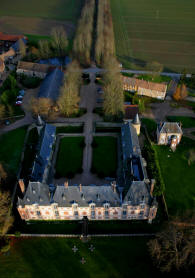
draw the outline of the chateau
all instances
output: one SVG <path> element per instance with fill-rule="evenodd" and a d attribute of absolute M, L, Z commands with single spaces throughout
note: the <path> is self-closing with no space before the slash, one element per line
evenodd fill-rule
<path fill-rule="evenodd" d="M 40 149 L 35 160 L 32 172 L 32 176 L 26 188 L 23 180 L 19 180 L 19 185 L 22 191 L 23 197 L 18 199 L 17 208 L 22 219 L 27 220 L 77 220 L 87 216 L 89 220 L 129 220 L 133 219 L 142 220 L 147 220 L 151 223 L 155 217 L 157 212 L 157 202 L 153 195 L 153 191 L 155 184 L 154 180 L 149 180 L 147 176 L 146 167 L 146 162 L 142 156 L 139 144 L 138 137 L 140 130 L 140 122 L 137 114 L 134 120 L 125 122 L 121 127 L 121 133 L 122 171 L 120 179 L 107 184 L 97 185 L 86 185 L 78 184 L 70 185 L 68 181 L 63 184 L 56 185 L 52 183 L 52 169 L 51 165 L 53 150 L 56 138 L 55 131 L 55 127 L 49 124 L 41 127 L 41 131 Z"/>

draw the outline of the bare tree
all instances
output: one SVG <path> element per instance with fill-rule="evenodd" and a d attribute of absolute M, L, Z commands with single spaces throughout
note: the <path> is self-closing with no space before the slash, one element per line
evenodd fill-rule
<path fill-rule="evenodd" d="M 40 40 L 38 44 L 38 50 L 39 48 L 38 54 L 40 58 L 45 59 L 46 59 L 50 58 L 52 54 L 50 44 L 51 43 L 47 40 Z"/>
<path fill-rule="evenodd" d="M 148 70 L 150 70 L 152 72 L 153 78 L 158 75 L 160 75 L 160 74 L 163 70 L 163 65 L 156 61 L 152 61 L 154 62 L 149 62 L 147 65 Z"/>
<path fill-rule="evenodd" d="M 14 218 L 10 215 L 10 209 L 9 211 L 10 203 L 10 197 L 9 193 L 4 191 L 0 190 L 0 235 L 5 235 L 9 228 L 12 226 Z"/>
<path fill-rule="evenodd" d="M 61 113 L 66 116 L 69 117 L 73 114 L 77 113 L 79 109 L 79 102 L 80 100 L 79 93 L 81 82 L 81 70 L 76 61 L 73 61 L 68 67 L 66 73 L 62 87 L 61 86 L 60 96 L 58 100 L 58 105 Z"/>
<path fill-rule="evenodd" d="M 1 104 L 0 105 L 0 120 L 2 120 L 5 116 L 5 105 Z"/>
<path fill-rule="evenodd" d="M 36 115 L 40 115 L 47 118 L 49 115 L 52 108 L 54 104 L 52 100 L 48 98 L 33 98 L 35 97 L 31 98 L 29 105 L 30 110 Z"/>
<path fill-rule="evenodd" d="M 54 50 L 55 55 L 59 57 L 62 57 L 66 55 L 68 43 L 67 35 L 65 30 L 63 26 L 59 26 L 57 27 L 53 27 L 51 31 L 51 35 L 52 39 L 51 44 Z"/>
<path fill-rule="evenodd" d="M 173 268 L 178 270 L 186 266 L 191 265 L 195 263 L 195 227 L 187 227 L 183 225 L 178 225 L 177 221 L 175 222 L 170 222 L 162 231 L 157 234 L 155 239 L 149 241 L 148 245 L 150 253 L 155 263 L 160 269 L 163 272 L 170 272 Z"/>
<path fill-rule="evenodd" d="M 26 54 L 26 46 L 23 40 L 24 39 L 19 39 L 18 43 L 19 45 L 19 52 L 22 57 L 24 57 Z"/>

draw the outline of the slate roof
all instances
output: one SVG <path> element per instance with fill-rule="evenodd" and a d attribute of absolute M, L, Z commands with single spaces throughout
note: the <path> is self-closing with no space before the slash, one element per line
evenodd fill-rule
<path fill-rule="evenodd" d="M 129 85 L 134 87 L 135 86 L 142 88 L 143 88 L 156 91 L 162 92 L 166 92 L 167 88 L 167 85 L 162 83 L 156 83 L 147 81 L 134 78 L 130 77 L 127 77 L 123 76 L 123 85 L 127 85 L 127 86 Z"/>
<path fill-rule="evenodd" d="M 65 186 L 57 186 L 54 194 L 53 201 L 57 203 L 58 203 L 59 206 L 64 207 L 71 207 L 74 202 L 78 203 L 79 206 L 84 207 L 89 206 L 89 203 L 93 202 L 95 203 L 97 207 L 102 207 L 105 202 L 109 202 L 111 206 L 115 207 L 120 206 L 120 201 L 118 193 L 113 191 L 112 187 L 110 185 L 106 185 L 98 186 L 88 185 L 90 186 L 82 186 L 82 188 L 81 193 L 79 186 L 70 186 L 66 189 Z"/>
<path fill-rule="evenodd" d="M 179 123 L 175 122 L 165 122 L 161 125 L 158 125 L 159 132 L 162 133 L 171 133 L 182 134 L 182 130 Z"/>
<path fill-rule="evenodd" d="M 48 72 L 51 67 L 50 65 L 44 64 L 33 63 L 31 62 L 19 61 L 17 68 L 18 69 L 29 71 L 38 72 L 44 73 L 48 73 Z"/>
<path fill-rule="evenodd" d="M 52 149 L 55 142 L 56 135 L 55 137 L 56 129 L 56 127 L 49 124 L 46 124 L 44 128 L 43 129 L 40 144 L 40 149 L 38 154 L 35 160 L 33 167 L 32 174 L 31 173 L 32 179 L 33 181 L 37 181 L 42 182 L 45 177 L 47 174 L 49 161 L 51 157 L 52 153 Z"/>
<path fill-rule="evenodd" d="M 132 154 L 138 155 L 141 154 L 141 151 L 137 134 L 135 129 L 131 123 L 129 122 L 125 123 L 124 123 L 121 128 L 122 146 L 123 156 L 124 154 L 126 158 L 130 158 Z"/>
<path fill-rule="evenodd" d="M 19 50 L 19 40 L 18 40 L 11 46 L 12 50 L 13 48 L 15 52 L 18 52 Z M 27 44 L 27 40 L 25 38 L 21 38 L 21 39 L 25 45 Z"/>
<path fill-rule="evenodd" d="M 64 73 L 57 68 L 51 72 L 47 74 L 41 85 L 38 95 L 39 98 L 49 98 L 55 101 L 58 99 L 60 92 L 60 88 L 62 84 L 64 76 Z"/>
<path fill-rule="evenodd" d="M 50 198 L 49 189 L 48 185 L 40 183 L 41 182 L 29 182 L 25 195 L 23 199 L 18 198 L 18 205 L 24 206 L 25 205 L 29 205 L 36 204 L 45 206 L 50 204 Z"/>
<path fill-rule="evenodd" d="M 141 202 L 145 201 L 146 205 L 147 204 L 150 202 L 151 196 L 150 198 L 150 193 L 147 184 L 143 181 L 133 181 L 124 199 L 124 203 L 131 204 L 131 205 L 136 206 L 140 204 Z"/>

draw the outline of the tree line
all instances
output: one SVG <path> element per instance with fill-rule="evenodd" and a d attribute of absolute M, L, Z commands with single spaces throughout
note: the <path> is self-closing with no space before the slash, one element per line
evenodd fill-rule
<path fill-rule="evenodd" d="M 107 0 L 103 0 L 105 1 L 98 1 L 98 6 L 97 27 L 97 34 L 95 50 L 95 58 L 98 65 L 103 64 L 105 59 L 106 59 L 110 56 L 114 56 L 115 52 L 115 45 L 112 18 L 110 6 L 110 2 Z"/>
<path fill-rule="evenodd" d="M 78 22 L 78 26 L 76 32 L 73 45 L 73 53 L 75 58 L 83 65 L 89 65 L 90 63 L 91 58 L 91 54 L 93 31 L 94 16 L 95 4 L 95 0 L 85 0 L 85 4 L 82 10 L 81 15 L 81 16 Z"/>

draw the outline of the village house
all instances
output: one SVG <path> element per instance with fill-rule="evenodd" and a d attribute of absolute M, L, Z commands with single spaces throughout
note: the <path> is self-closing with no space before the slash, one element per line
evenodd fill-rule
<path fill-rule="evenodd" d="M 50 71 L 53 69 L 55 69 L 55 67 L 51 67 L 50 65 L 44 64 L 35 63 L 22 61 L 19 61 L 18 63 L 17 70 L 17 74 L 23 74 L 30 77 L 37 77 L 43 79 L 44 79 L 49 72 Z"/>
<path fill-rule="evenodd" d="M 123 89 L 134 93 L 137 92 L 139 96 L 140 95 L 146 96 L 150 97 L 164 100 L 166 95 L 167 89 L 167 85 L 162 83 L 156 83 L 138 79 L 137 78 L 127 77 L 123 76 Z"/>
<path fill-rule="evenodd" d="M 157 141 L 158 145 L 170 145 L 171 149 L 174 150 L 175 150 L 178 144 L 180 143 L 182 136 L 183 133 L 181 128 L 181 124 L 176 122 L 164 122 L 157 125 Z"/>
<path fill-rule="evenodd" d="M 77 220 L 82 219 L 85 215 L 90 220 L 129 220 L 133 219 L 142 220 L 147 220 L 151 223 L 155 217 L 157 212 L 157 203 L 153 194 L 153 190 L 156 182 L 148 179 L 146 171 L 146 163 L 141 154 L 137 133 L 139 133 L 140 127 L 140 121 L 138 124 L 138 116 L 133 123 L 129 121 L 123 124 L 121 128 L 122 153 L 123 167 L 124 167 L 122 176 L 123 184 L 120 188 L 116 181 L 98 186 L 94 185 L 80 185 L 82 184 L 70 185 L 67 181 L 63 184 L 55 185 L 48 178 L 50 175 L 44 178 L 44 169 L 48 168 L 48 164 L 43 162 L 44 166 L 43 168 L 41 158 L 41 167 L 40 174 L 36 175 L 36 170 L 33 166 L 33 177 L 38 177 L 30 181 L 26 187 L 23 180 L 19 180 L 19 184 L 23 197 L 18 199 L 17 208 L 20 215 L 23 220 Z M 48 144 L 42 140 L 41 143 L 41 149 L 48 149 Z M 49 157 L 48 161 L 51 161 L 51 153 L 45 157 Z M 45 136 L 45 140 L 49 140 L 50 136 Z M 123 195 L 123 190 L 128 193 Z M 52 141 L 50 151 L 54 142 Z M 40 163 L 37 159 L 35 163 Z"/>
<path fill-rule="evenodd" d="M 0 73 L 2 73 L 4 71 L 5 67 L 4 63 L 9 57 L 13 57 L 18 54 L 20 46 L 20 41 L 21 39 L 25 46 L 27 42 L 27 38 L 25 36 L 21 35 L 11 35 L 0 32 Z M 3 66 L 1 66 L 1 65 L 3 61 Z"/>

